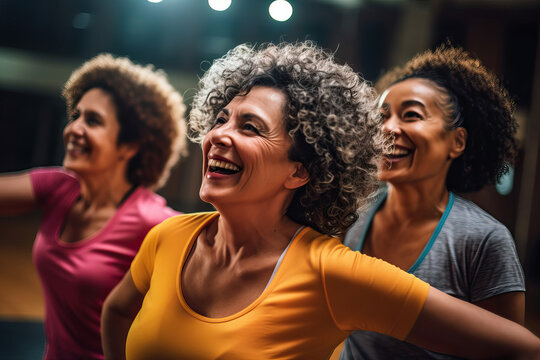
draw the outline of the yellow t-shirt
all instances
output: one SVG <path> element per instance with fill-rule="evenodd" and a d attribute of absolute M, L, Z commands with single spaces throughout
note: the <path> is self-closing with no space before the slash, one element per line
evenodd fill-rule
<path fill-rule="evenodd" d="M 258 298 L 246 308 L 236 314 L 222 318 L 208 318 L 193 311 L 184 300 L 181 289 L 181 271 L 186 258 L 199 232 L 218 214 L 213 212 L 175 216 L 153 228 L 147 236 L 131 266 L 132 277 L 137 288 L 145 297 L 141 308 L 132 325 L 127 338 L 126 352 L 129 359 L 327 359 L 335 347 L 354 330 L 362 329 L 381 332 L 401 339 L 405 338 L 413 325 L 425 301 L 429 288 L 428 284 L 390 264 L 351 250 L 340 243 L 338 239 L 323 235 L 310 228 L 304 228 L 291 243 L 274 277 Z"/>

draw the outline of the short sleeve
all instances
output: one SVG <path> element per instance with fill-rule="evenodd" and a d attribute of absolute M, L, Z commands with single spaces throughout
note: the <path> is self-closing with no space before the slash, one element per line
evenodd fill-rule
<path fill-rule="evenodd" d="M 30 171 L 30 178 L 35 198 L 40 205 L 45 206 L 56 201 L 56 197 L 60 195 L 64 195 L 79 189 L 78 181 L 75 176 L 60 168 L 52 167 L 54 168 L 38 168 Z"/>
<path fill-rule="evenodd" d="M 472 275 L 471 286 L 471 302 L 477 302 L 498 295 L 509 292 L 518 291 L 525 291 L 525 284 L 523 271 L 520 263 L 512 236 L 508 230 L 501 224 L 495 227 L 483 239 L 473 260 L 470 271 Z"/>
<path fill-rule="evenodd" d="M 421 280 L 391 264 L 385 262 L 351 250 L 341 245 L 326 253 L 326 258 L 322 260 L 322 267 L 324 283 L 330 309 L 337 326 L 343 331 L 365 330 L 374 331 L 395 337 L 401 340 L 405 339 L 413 326 L 423 306 L 429 291 L 429 285 Z"/>
<path fill-rule="evenodd" d="M 157 242 L 159 235 L 159 225 L 152 228 L 145 237 L 137 254 L 133 260 L 130 268 L 132 277 L 135 285 L 141 294 L 146 294 L 150 286 L 150 283 L 153 271 L 157 247 Z"/>

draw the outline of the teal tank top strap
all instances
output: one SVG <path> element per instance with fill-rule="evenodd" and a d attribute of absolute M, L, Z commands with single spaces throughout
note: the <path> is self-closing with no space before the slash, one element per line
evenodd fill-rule
<path fill-rule="evenodd" d="M 360 251 L 362 251 L 366 236 L 368 231 L 371 226 L 374 217 L 376 213 L 381 206 L 385 201 L 387 197 L 387 191 L 383 191 L 380 195 L 367 218 L 366 223 L 360 236 L 359 242 L 357 248 L 353 250 Z"/>
<path fill-rule="evenodd" d="M 427 255 L 431 249 L 437 238 L 453 206 L 455 197 L 453 193 L 450 191 L 448 202 L 446 206 L 445 210 L 438 223 L 428 242 L 424 248 L 422 252 L 414 264 L 408 269 L 408 273 L 413 273 L 420 265 Z"/>

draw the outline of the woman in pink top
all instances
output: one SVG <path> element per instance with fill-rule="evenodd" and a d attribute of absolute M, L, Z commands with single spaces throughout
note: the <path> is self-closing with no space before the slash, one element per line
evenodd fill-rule
<path fill-rule="evenodd" d="M 45 330 L 47 341 L 44 359 L 103 359 L 100 337 L 100 313 L 106 296 L 126 272 L 146 233 L 155 225 L 177 213 L 166 205 L 166 201 L 152 191 L 165 183 L 171 167 L 186 149 L 184 107 L 180 94 L 171 86 L 162 72 L 154 71 L 151 66 L 143 67 L 132 63 L 129 59 L 104 54 L 91 59 L 73 73 L 65 86 L 63 93 L 66 100 L 69 121 L 64 130 L 63 136 L 66 152 L 62 168 L 45 168 L 0 176 L 0 213 L 14 214 L 40 207 L 44 213 L 34 245 L 33 256 L 41 281 L 45 299 Z"/>

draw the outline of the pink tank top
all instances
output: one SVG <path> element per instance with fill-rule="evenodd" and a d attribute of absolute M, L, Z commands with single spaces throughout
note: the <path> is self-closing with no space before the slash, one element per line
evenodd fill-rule
<path fill-rule="evenodd" d="M 60 168 L 34 169 L 30 174 L 34 193 L 43 210 L 43 218 L 33 247 L 33 259 L 39 275 L 44 293 L 45 303 L 45 332 L 47 341 L 44 359 L 103 359 L 100 335 L 100 318 L 102 305 L 107 295 L 122 278 L 129 266 L 147 232 L 155 225 L 167 218 L 179 213 L 166 206 L 166 201 L 158 195 L 143 187 L 138 187 L 122 204 L 106 225 L 96 234 L 86 239 L 73 243 L 62 242 L 59 238 L 59 233 L 68 212 L 80 193 L 79 182 L 75 176 Z"/>

